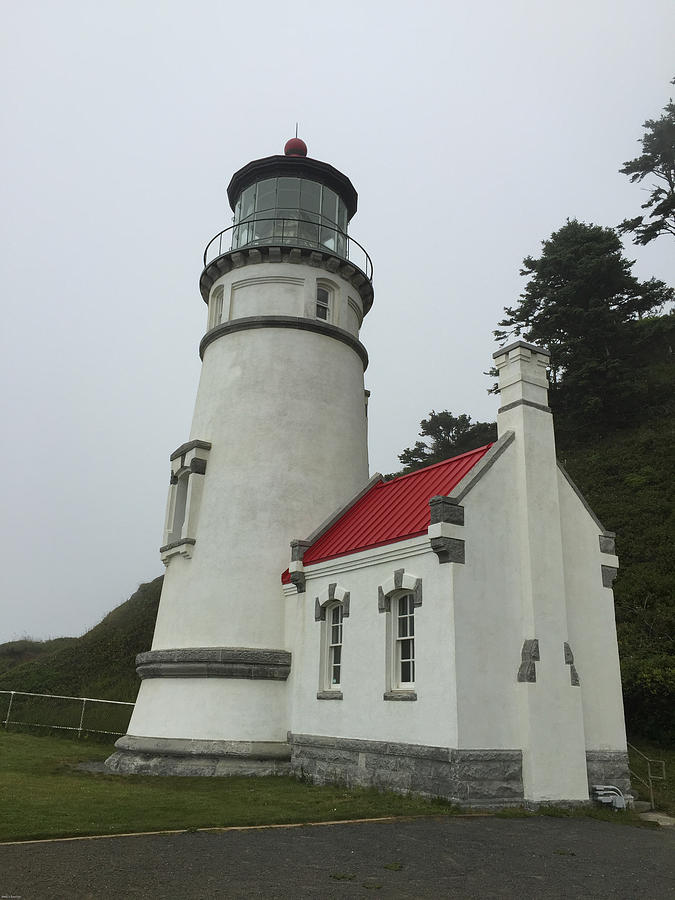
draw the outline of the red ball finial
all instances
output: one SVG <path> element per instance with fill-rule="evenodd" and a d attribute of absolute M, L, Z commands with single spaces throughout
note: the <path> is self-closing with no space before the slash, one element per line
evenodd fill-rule
<path fill-rule="evenodd" d="M 284 148 L 284 154 L 287 156 L 292 156 L 307 157 L 307 146 L 303 140 L 297 137 L 294 137 L 287 141 Z"/>

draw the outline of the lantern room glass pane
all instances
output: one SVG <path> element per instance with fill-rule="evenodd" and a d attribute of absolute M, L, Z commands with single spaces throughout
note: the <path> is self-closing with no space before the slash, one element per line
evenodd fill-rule
<path fill-rule="evenodd" d="M 303 179 L 301 181 L 301 201 L 300 206 L 303 211 L 318 213 L 320 212 L 321 194 L 321 184 Z"/>
<path fill-rule="evenodd" d="M 258 183 L 258 187 L 255 207 L 256 211 L 273 211 L 276 205 L 277 178 L 271 178 Z M 274 214 L 270 212 L 270 215 Z"/>
<path fill-rule="evenodd" d="M 254 208 L 254 202 L 256 185 L 252 185 L 243 191 L 241 199 L 241 218 L 245 219 L 252 215 Z"/>
<path fill-rule="evenodd" d="M 337 223 L 337 195 L 335 192 L 324 186 L 322 190 L 322 210 L 321 210 L 323 218 L 328 220 L 333 223 Z"/>
<path fill-rule="evenodd" d="M 296 210 L 300 208 L 300 179 L 294 178 L 281 177 L 278 179 L 277 202 L 278 207 L 293 208 Z"/>

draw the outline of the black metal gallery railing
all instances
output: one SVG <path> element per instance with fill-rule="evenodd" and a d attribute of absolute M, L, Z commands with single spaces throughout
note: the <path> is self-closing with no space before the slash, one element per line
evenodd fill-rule
<path fill-rule="evenodd" d="M 233 225 L 218 233 L 208 244 L 204 252 L 204 267 L 220 256 L 233 251 L 263 246 L 284 246 L 315 249 L 326 252 L 351 263 L 358 268 L 372 281 L 373 269 L 372 262 L 367 252 L 358 242 L 336 227 L 305 219 L 286 217 L 260 218 L 255 217 Z"/>

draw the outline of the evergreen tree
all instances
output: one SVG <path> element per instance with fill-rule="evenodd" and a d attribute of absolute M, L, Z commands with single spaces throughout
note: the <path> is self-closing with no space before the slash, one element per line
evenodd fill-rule
<path fill-rule="evenodd" d="M 496 423 L 472 422 L 470 415 L 462 414 L 456 417 L 448 409 L 437 413 L 432 409 L 427 419 L 423 419 L 420 424 L 420 436 L 429 439 L 425 441 L 417 441 L 413 447 L 405 449 L 398 457 L 404 468 L 402 473 L 411 472 L 429 465 L 480 447 L 497 439 Z"/>
<path fill-rule="evenodd" d="M 517 304 L 505 310 L 506 315 L 495 332 L 496 338 L 502 343 L 512 336 L 522 336 L 527 340 L 547 347 L 550 352 L 551 405 L 558 414 L 572 413 L 577 427 L 602 428 L 624 416 L 639 402 L 638 389 L 627 362 L 631 354 L 636 329 L 626 328 L 627 323 L 656 312 L 673 298 L 673 290 L 654 278 L 641 283 L 630 273 L 634 262 L 625 258 L 619 237 L 613 229 L 570 220 L 544 243 L 540 258 L 526 257 L 521 273 L 530 279 Z"/>
<path fill-rule="evenodd" d="M 643 181 L 648 175 L 658 180 L 652 187 L 649 197 L 641 208 L 652 211 L 647 214 L 624 220 L 618 228 L 620 234 L 633 233 L 634 243 L 644 245 L 663 234 L 675 235 L 675 104 L 671 99 L 664 109 L 664 113 L 658 120 L 648 120 L 644 123 L 645 135 L 639 140 L 642 144 L 642 153 L 634 159 L 626 162 L 619 171 L 629 176 L 632 183 Z M 670 83 L 675 84 L 675 79 Z"/>

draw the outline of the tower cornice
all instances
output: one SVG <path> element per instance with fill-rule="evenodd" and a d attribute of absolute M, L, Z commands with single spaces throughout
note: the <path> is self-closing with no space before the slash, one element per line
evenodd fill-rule
<path fill-rule="evenodd" d="M 374 292 L 372 282 L 366 273 L 352 261 L 339 257 L 328 251 L 316 248 L 285 246 L 259 246 L 227 251 L 217 256 L 206 264 L 200 277 L 199 288 L 204 302 L 208 305 L 211 290 L 216 280 L 233 269 L 261 263 L 304 263 L 340 276 L 350 283 L 359 293 L 363 306 L 364 317 L 373 305 Z M 366 267 L 370 264 L 366 253 Z"/>

